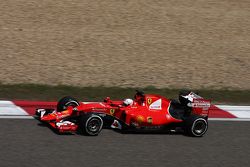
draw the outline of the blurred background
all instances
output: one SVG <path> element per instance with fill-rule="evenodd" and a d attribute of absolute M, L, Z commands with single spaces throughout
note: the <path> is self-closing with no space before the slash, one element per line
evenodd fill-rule
<path fill-rule="evenodd" d="M 221 88 L 226 87 L 238 89 L 250 89 L 250 10 L 250 2 L 245 0 L 210 0 L 206 1 L 200 0 L 172 0 L 168 1 L 160 0 L 147 1 L 143 0 L 70 0 L 66 1 L 56 0 L 14 0 L 8 1 L 0 0 L 0 82 L 5 83 L 34 83 L 54 85 L 61 84 L 80 86 L 115 86 L 130 87 L 153 86 L 161 88 L 169 87 L 180 88 L 186 87 L 191 88 Z"/>
<path fill-rule="evenodd" d="M 233 90 L 250 90 L 250 2 L 246 0 L 167 0 L 94 0 L 41 0 L 14 0 L 8 1 L 0 0 L 0 84 L 31 84 L 54 85 L 64 85 L 82 87 L 106 87 L 139 88 L 151 87 L 159 89 L 182 89 L 180 88 L 218 90 L 222 89 Z"/>

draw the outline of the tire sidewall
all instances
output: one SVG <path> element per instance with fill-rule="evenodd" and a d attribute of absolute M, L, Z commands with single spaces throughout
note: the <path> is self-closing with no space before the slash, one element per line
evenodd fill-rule
<path fill-rule="evenodd" d="M 84 116 L 81 122 L 80 128 L 82 132 L 84 135 L 93 136 L 97 136 L 101 131 L 103 127 L 103 120 L 100 116 L 93 114 L 92 115 L 86 116 Z M 98 130 L 99 131 L 93 132 L 95 133 L 91 132 L 88 128 L 88 125 L 92 119 L 98 119 L 100 122 L 100 126 Z"/>
<path fill-rule="evenodd" d="M 67 106 L 70 106 L 71 103 L 72 105 L 72 103 L 76 105 L 74 106 L 78 106 L 81 104 L 74 98 L 69 96 L 65 96 L 67 97 L 64 97 L 58 101 L 57 108 L 57 112 L 60 112 L 66 110 Z"/>
<path fill-rule="evenodd" d="M 198 117 L 198 118 L 194 120 L 192 124 L 191 131 L 192 135 L 196 137 L 200 137 L 204 135 L 206 132 L 208 128 L 208 124 L 206 120 L 204 118 Z M 199 134 L 195 133 L 194 129 L 197 122 L 198 122 L 201 121 L 205 124 L 205 130 L 201 133 Z"/>
<path fill-rule="evenodd" d="M 186 135 L 196 137 L 201 137 L 205 134 L 208 129 L 208 122 L 204 117 L 192 115 L 187 119 L 185 121 L 184 127 L 185 133 Z M 194 132 L 194 129 L 197 122 L 201 121 L 206 124 L 204 125 L 206 126 L 204 131 L 202 133 L 198 134 Z"/>

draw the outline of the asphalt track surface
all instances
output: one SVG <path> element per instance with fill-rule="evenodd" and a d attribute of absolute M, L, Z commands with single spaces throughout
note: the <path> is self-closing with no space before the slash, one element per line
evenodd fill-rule
<path fill-rule="evenodd" d="M 187 137 L 180 134 L 123 134 L 110 130 L 103 130 L 98 137 L 91 137 L 76 135 L 58 135 L 48 128 L 40 125 L 39 121 L 32 119 L 27 120 L 19 119 L 0 119 L 1 134 L 0 139 L 0 167 L 10 167 L 14 166 L 19 167 L 32 167 L 57 166 L 64 167 L 83 166 L 90 167 L 99 166 L 103 167 L 108 166 L 114 166 L 118 167 L 123 166 L 165 166 L 192 167 L 197 166 L 208 167 L 225 166 L 229 167 L 242 166 L 242 167 L 249 166 L 250 160 L 250 122 L 209 121 L 209 129 L 207 133 L 204 137 L 200 138 Z"/>

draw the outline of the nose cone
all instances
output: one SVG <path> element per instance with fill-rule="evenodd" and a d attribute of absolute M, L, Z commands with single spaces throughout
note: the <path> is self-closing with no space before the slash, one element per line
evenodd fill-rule
<path fill-rule="evenodd" d="M 50 115 L 46 115 L 42 117 L 41 118 L 42 121 L 49 121 L 57 119 L 56 118 L 56 114 L 48 114 Z"/>

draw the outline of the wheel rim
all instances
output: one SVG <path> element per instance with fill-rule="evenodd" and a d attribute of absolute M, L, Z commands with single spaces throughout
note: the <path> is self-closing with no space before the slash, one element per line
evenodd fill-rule
<path fill-rule="evenodd" d="M 205 120 L 201 119 L 196 121 L 195 120 L 193 127 L 193 132 L 196 136 L 200 136 L 204 134 L 206 132 L 207 128 L 207 124 Z"/>
<path fill-rule="evenodd" d="M 93 118 L 89 120 L 87 125 L 87 129 L 89 133 L 94 134 L 96 134 L 100 131 L 102 123 L 100 120 L 101 119 L 95 118 Z"/>
<path fill-rule="evenodd" d="M 66 103 L 64 107 L 64 109 L 66 109 L 70 106 L 74 107 L 79 106 L 79 103 L 75 101 L 71 101 L 67 103 Z"/>

